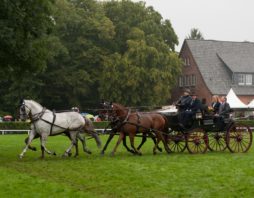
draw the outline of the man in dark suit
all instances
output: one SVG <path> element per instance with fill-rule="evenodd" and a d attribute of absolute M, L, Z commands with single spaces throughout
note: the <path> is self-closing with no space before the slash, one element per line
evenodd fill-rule
<path fill-rule="evenodd" d="M 191 101 L 189 110 L 194 114 L 199 111 L 201 110 L 201 101 L 198 99 L 196 94 L 194 93 L 192 93 L 191 96 L 192 96 L 192 100 Z"/>
<path fill-rule="evenodd" d="M 223 130 L 223 129 L 225 125 L 224 120 L 226 119 L 224 118 L 229 118 L 230 112 L 230 106 L 228 102 L 227 104 L 227 100 L 225 96 L 222 96 L 220 100 L 221 100 L 221 106 L 220 104 L 218 114 L 215 114 L 215 117 L 217 117 L 217 119 L 215 119 L 217 123 L 216 122 L 217 127 L 221 130 Z"/>
<path fill-rule="evenodd" d="M 227 100 L 225 96 L 222 96 L 221 99 L 221 106 L 220 104 L 218 115 L 224 118 L 228 118 L 230 113 L 230 106 L 228 102 L 227 104 Z"/>
<path fill-rule="evenodd" d="M 195 116 L 197 112 L 201 112 L 201 102 L 197 97 L 197 96 L 193 91 L 191 94 L 192 99 L 190 103 L 189 108 L 186 110 L 184 118 L 184 126 L 190 127 L 192 124 L 194 119 L 194 115 Z"/>
<path fill-rule="evenodd" d="M 191 101 L 192 101 L 192 97 L 190 95 L 191 92 L 190 89 L 185 89 L 183 94 L 184 95 L 180 97 L 180 98 L 176 103 L 176 105 L 178 109 L 178 114 L 179 124 L 182 129 L 185 129 L 186 122 L 188 115 L 187 116 L 187 111 L 190 107 Z"/>

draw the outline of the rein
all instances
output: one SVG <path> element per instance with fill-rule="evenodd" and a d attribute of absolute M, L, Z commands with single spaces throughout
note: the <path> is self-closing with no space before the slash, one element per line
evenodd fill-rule
<path fill-rule="evenodd" d="M 50 130 L 50 135 L 52 135 L 52 130 L 54 126 L 67 130 L 68 128 L 63 127 L 56 124 L 55 123 L 56 115 L 54 111 L 52 111 L 53 115 L 53 119 L 52 122 L 50 122 L 42 118 L 42 117 L 46 111 L 47 110 L 44 106 L 42 110 L 42 111 L 36 114 L 32 115 L 29 116 L 32 124 L 36 124 L 34 123 L 40 120 L 41 120 L 51 125 Z M 26 106 L 30 111 L 29 113 L 31 114 L 31 110 Z"/>

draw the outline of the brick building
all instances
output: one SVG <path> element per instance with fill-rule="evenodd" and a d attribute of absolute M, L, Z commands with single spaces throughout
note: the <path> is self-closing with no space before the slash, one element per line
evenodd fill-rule
<path fill-rule="evenodd" d="M 177 86 L 172 91 L 172 101 L 176 101 L 182 94 L 185 88 L 189 88 L 197 94 L 200 99 L 206 98 L 208 104 L 210 104 L 212 95 L 226 96 L 229 91 L 232 87 L 237 96 L 247 105 L 254 97 L 254 43 L 248 42 L 232 42 L 226 41 L 204 40 L 188 40 L 190 39 L 184 41 L 179 55 L 182 59 L 184 63 L 183 67 L 182 74 L 179 78 Z"/>

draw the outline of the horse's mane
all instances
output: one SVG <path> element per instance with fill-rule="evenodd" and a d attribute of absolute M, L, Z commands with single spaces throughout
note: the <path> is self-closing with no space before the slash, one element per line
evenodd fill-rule
<path fill-rule="evenodd" d="M 43 106 L 37 102 L 33 100 L 24 100 L 26 101 L 30 101 L 28 102 L 34 103 L 39 106 L 43 108 Z"/>
<path fill-rule="evenodd" d="M 130 109 L 126 107 L 121 104 L 117 103 L 113 103 L 113 107 L 114 105 L 117 109 L 121 110 L 119 109 L 124 110 Z"/>

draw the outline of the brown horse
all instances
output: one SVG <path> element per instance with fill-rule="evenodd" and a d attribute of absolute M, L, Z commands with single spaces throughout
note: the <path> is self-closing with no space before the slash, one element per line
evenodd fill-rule
<path fill-rule="evenodd" d="M 134 142 L 134 140 L 135 136 L 138 132 L 150 134 L 148 133 L 153 133 L 156 135 L 157 141 L 153 149 L 153 152 L 155 155 L 158 144 L 162 139 L 166 151 L 170 154 L 170 150 L 167 145 L 162 134 L 162 132 L 168 131 L 167 122 L 161 114 L 155 112 L 153 113 L 141 113 L 143 114 L 136 113 L 132 113 L 129 111 L 131 110 L 126 108 L 120 104 L 114 103 L 111 104 L 103 102 L 103 106 L 109 110 L 109 116 L 110 120 L 118 121 L 119 123 L 117 127 L 120 132 L 119 138 L 111 154 L 114 155 L 117 149 L 117 148 L 127 133 L 127 135 L 129 135 L 131 146 L 135 153 L 141 155 L 140 151 L 135 147 Z"/>

